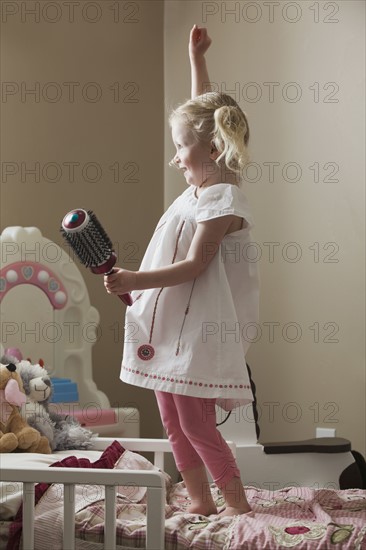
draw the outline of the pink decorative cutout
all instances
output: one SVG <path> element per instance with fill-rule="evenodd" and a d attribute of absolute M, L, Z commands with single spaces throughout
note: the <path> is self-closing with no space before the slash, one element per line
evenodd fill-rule
<path fill-rule="evenodd" d="M 33 262 L 18 262 L 5 266 L 0 272 L 0 302 L 7 293 L 16 286 L 22 284 L 31 284 L 36 286 L 42 290 L 48 297 L 54 309 L 61 309 L 67 304 L 67 291 L 59 278 L 47 267 L 41 264 Z"/>

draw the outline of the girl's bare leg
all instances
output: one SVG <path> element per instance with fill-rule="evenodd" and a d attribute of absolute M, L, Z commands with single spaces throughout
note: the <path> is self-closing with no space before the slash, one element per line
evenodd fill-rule
<path fill-rule="evenodd" d="M 223 516 L 230 516 L 242 514 L 252 511 L 246 497 L 245 492 L 240 478 L 234 476 L 230 481 L 223 486 L 220 487 L 220 489 L 223 494 L 226 504 L 226 508 L 218 515 Z"/>
<path fill-rule="evenodd" d="M 191 504 L 187 510 L 190 513 L 200 514 L 206 516 L 213 514 L 217 514 L 217 509 L 212 497 L 210 489 L 210 485 L 207 476 L 206 470 L 204 466 L 200 466 L 193 469 L 189 469 L 181 472 L 182 477 L 185 484 L 191 500 Z"/>

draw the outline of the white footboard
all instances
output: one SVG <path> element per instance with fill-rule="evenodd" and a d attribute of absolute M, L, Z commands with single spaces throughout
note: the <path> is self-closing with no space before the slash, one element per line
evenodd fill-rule
<path fill-rule="evenodd" d="M 1 466 L 0 473 L 0 481 L 23 483 L 23 550 L 34 550 L 34 514 L 35 484 L 40 482 L 49 483 L 58 483 L 64 485 L 64 498 L 63 507 L 64 515 L 63 538 L 63 548 L 70 550 L 75 550 L 75 485 L 100 485 L 105 487 L 105 505 L 104 550 L 116 550 L 116 486 L 131 485 L 147 488 L 147 507 L 146 550 L 163 550 L 165 546 L 165 506 L 166 500 L 165 479 L 163 473 L 156 471 L 96 469 L 82 468 L 60 468 L 54 467 L 20 468 L 5 467 Z M 171 452 L 170 441 L 166 439 L 114 438 L 95 438 L 93 442 L 93 450 L 104 450 L 116 440 L 126 449 L 137 452 L 154 452 L 154 463 L 160 470 L 164 470 L 164 453 Z M 228 442 L 235 456 L 235 444 Z"/>
<path fill-rule="evenodd" d="M 159 472 L 132 470 L 127 471 L 104 469 L 70 468 L 39 468 L 19 469 L 2 467 L 0 471 L 0 481 L 23 482 L 23 550 L 34 550 L 34 490 L 35 484 L 40 482 L 51 483 L 60 483 L 64 485 L 64 514 L 63 547 L 71 550 L 75 549 L 75 516 L 74 497 L 75 485 L 100 485 L 105 486 L 105 518 L 104 545 L 105 550 L 114 550 L 116 546 L 116 485 L 133 485 L 147 487 L 147 516 L 146 549 L 151 550 L 164 549 L 165 504 L 166 500 L 165 481 L 163 474 Z M 164 466 L 164 453 L 172 451 L 168 440 L 132 438 L 128 439 L 108 438 L 96 438 L 93 443 L 93 449 L 103 451 L 116 440 L 126 449 L 138 452 L 154 452 L 154 464 L 162 470 Z"/>
<path fill-rule="evenodd" d="M 105 501 L 105 518 L 104 545 L 105 550 L 116 550 L 116 485 L 133 485 L 147 487 L 147 521 L 146 548 L 150 550 L 164 549 L 165 493 L 165 482 L 163 474 L 159 472 L 153 472 L 133 470 L 127 471 L 102 469 L 56 468 L 42 469 L 1 469 L 1 481 L 16 481 L 24 483 L 23 494 L 23 550 L 34 550 L 34 484 L 39 482 L 50 483 L 60 483 L 64 485 L 64 514 L 63 547 L 69 550 L 75 550 L 75 525 L 74 493 L 75 485 L 104 485 L 106 490 Z"/>

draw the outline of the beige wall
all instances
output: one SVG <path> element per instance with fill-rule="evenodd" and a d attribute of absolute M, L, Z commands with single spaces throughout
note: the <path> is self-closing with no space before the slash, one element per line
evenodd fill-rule
<path fill-rule="evenodd" d="M 2 18 L 1 77 L 8 93 L 1 98 L 1 156 L 4 170 L 1 186 L 1 229 L 11 225 L 38 226 L 44 235 L 64 246 L 58 229 L 65 212 L 80 206 L 93 209 L 111 236 L 119 256 L 119 263 L 126 268 L 137 269 L 152 231 L 163 210 L 163 5 L 162 1 L 114 2 L 100 1 L 93 2 L 79 1 L 73 12 L 60 0 L 58 12 L 51 2 L 8 2 Z M 94 378 L 99 388 L 107 393 L 112 404 L 122 406 L 133 403 L 142 411 L 141 436 L 161 436 L 161 425 L 153 393 L 119 383 L 125 308 L 119 300 L 106 294 L 102 279 L 80 266 L 88 286 L 92 303 L 101 314 L 101 335 L 93 351 Z M 42 7 L 38 17 L 20 9 L 26 5 L 27 11 L 36 4 Z M 39 183 L 27 170 L 36 164 L 40 166 Z M 20 92 L 36 87 L 39 82 L 37 96 L 25 95 Z M 74 182 L 68 167 L 76 161 Z M 120 13 L 110 10 L 119 3 Z M 12 8 L 19 8 L 18 13 L 10 14 Z M 114 181 L 119 165 L 119 181 Z M 75 82 L 73 96 L 70 82 Z M 117 81 L 120 93 L 117 97 Z"/>
<path fill-rule="evenodd" d="M 364 73 L 364 3 L 357 1 L 318 3 L 304 1 L 272 3 L 273 12 L 262 2 L 219 2 L 176 1 L 166 2 L 165 23 L 165 100 L 166 110 L 190 95 L 187 47 L 189 31 L 194 23 L 208 27 L 213 43 L 207 56 L 210 76 L 218 89 L 230 91 L 248 115 L 250 124 L 252 166 L 245 175 L 244 188 L 252 207 L 256 223 L 253 236 L 258 251 L 261 276 L 260 338 L 251 346 L 248 357 L 256 384 L 261 415 L 261 441 L 312 438 L 317 426 L 336 429 L 336 434 L 351 439 L 355 449 L 365 452 L 365 408 L 364 179 Z M 186 186 L 181 176 L 166 166 L 165 177 L 165 201 L 167 206 Z M 166 123 L 166 162 L 174 152 Z M 273 100 L 269 95 L 270 82 L 275 83 Z M 270 179 L 269 163 L 278 163 Z M 319 166 L 319 182 L 314 176 Z"/>
<path fill-rule="evenodd" d="M 1 166 L 17 172 L 1 176 L 1 229 L 10 225 L 37 225 L 45 236 L 63 245 L 57 228 L 65 212 L 80 205 L 95 210 L 113 239 L 123 266 L 136 270 L 155 223 L 165 207 L 185 188 L 185 183 L 167 164 L 174 151 L 165 117 L 172 106 L 190 95 L 187 35 L 193 23 L 208 26 L 213 42 L 208 58 L 211 77 L 218 87 L 231 91 L 248 114 L 251 126 L 251 157 L 254 164 L 246 175 L 245 187 L 257 223 L 252 236 L 259 250 L 262 285 L 260 337 L 247 355 L 256 381 L 261 415 L 262 441 L 313 437 L 316 425 L 337 429 L 337 434 L 351 439 L 355 448 L 365 453 L 364 280 L 364 213 L 363 208 L 364 94 L 363 1 L 319 3 L 319 23 L 315 23 L 314 2 L 281 3 L 271 24 L 268 8 L 256 1 L 246 13 L 244 2 L 165 1 L 158 1 L 120 2 L 120 14 L 110 11 L 115 2 L 81 2 L 72 14 L 61 1 L 59 14 L 50 6 L 36 22 L 30 13 L 2 14 L 1 75 L 9 93 L 1 99 Z M 94 377 L 113 405 L 137 404 L 142 413 L 141 436 L 152 437 L 162 434 L 153 393 L 118 383 L 123 337 L 123 305 L 105 293 L 99 278 L 83 270 L 93 304 L 101 314 L 102 336 L 93 349 Z M 21 96 L 22 84 L 28 89 L 40 82 L 39 103 L 30 95 Z M 20 168 L 30 168 L 38 161 L 41 171 L 39 184 Z M 120 83 L 120 99 L 116 104 L 110 85 Z M 272 182 L 269 177 L 268 162 L 279 162 Z M 91 182 L 96 170 L 89 163 L 97 163 L 102 175 L 99 182 Z M 114 183 L 111 166 L 120 166 L 120 183 Z M 269 82 L 277 82 L 273 102 L 268 99 Z M 78 162 L 73 183 L 66 163 Z M 69 99 L 70 82 L 76 82 L 74 102 Z M 290 163 L 296 163 L 301 176 L 298 182 L 289 181 L 297 175 Z M 59 165 L 62 169 L 59 182 L 51 182 Z M 296 90 L 303 93 L 298 102 L 290 102 Z M 315 83 L 319 83 L 319 102 L 314 101 Z M 94 91 L 102 91 L 102 98 L 92 103 Z M 241 9 L 234 16 L 226 12 L 234 5 Z M 319 183 L 314 180 L 315 167 L 319 166 Z M 33 3 L 9 2 L 12 7 Z M 60 88 L 61 98 L 50 102 Z M 251 102 L 256 90 L 263 96 Z M 254 183 L 257 167 L 262 176 Z M 297 262 L 291 261 L 296 253 L 302 256 Z"/>

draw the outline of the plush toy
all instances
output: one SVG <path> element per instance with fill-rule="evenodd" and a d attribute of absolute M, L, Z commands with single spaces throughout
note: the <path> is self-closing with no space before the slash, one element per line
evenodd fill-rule
<path fill-rule="evenodd" d="M 0 362 L 0 452 L 11 452 L 17 450 L 49 454 L 51 451 L 49 444 L 48 439 L 40 434 L 37 430 L 33 428 L 24 420 L 20 414 L 20 407 L 26 401 L 22 381 L 15 364 Z"/>
<path fill-rule="evenodd" d="M 27 400 L 26 404 L 22 406 L 21 413 L 30 425 L 36 429 L 43 435 L 47 437 L 53 451 L 73 449 L 86 449 L 92 446 L 91 440 L 93 433 L 80 425 L 78 421 L 71 416 L 58 414 L 49 410 L 49 402 L 53 393 L 53 388 L 51 380 L 46 369 L 37 364 L 33 364 L 25 360 L 21 360 L 17 365 L 17 369 L 21 377 Z"/>
<path fill-rule="evenodd" d="M 34 428 L 47 438 L 50 444 L 52 450 L 54 450 L 54 437 L 55 425 L 46 407 L 46 405 L 51 394 L 51 381 L 46 370 L 39 365 L 33 365 L 27 360 L 21 360 L 17 365 L 17 369 L 21 377 L 26 397 L 26 402 L 21 406 L 20 413 L 23 418 Z"/>

